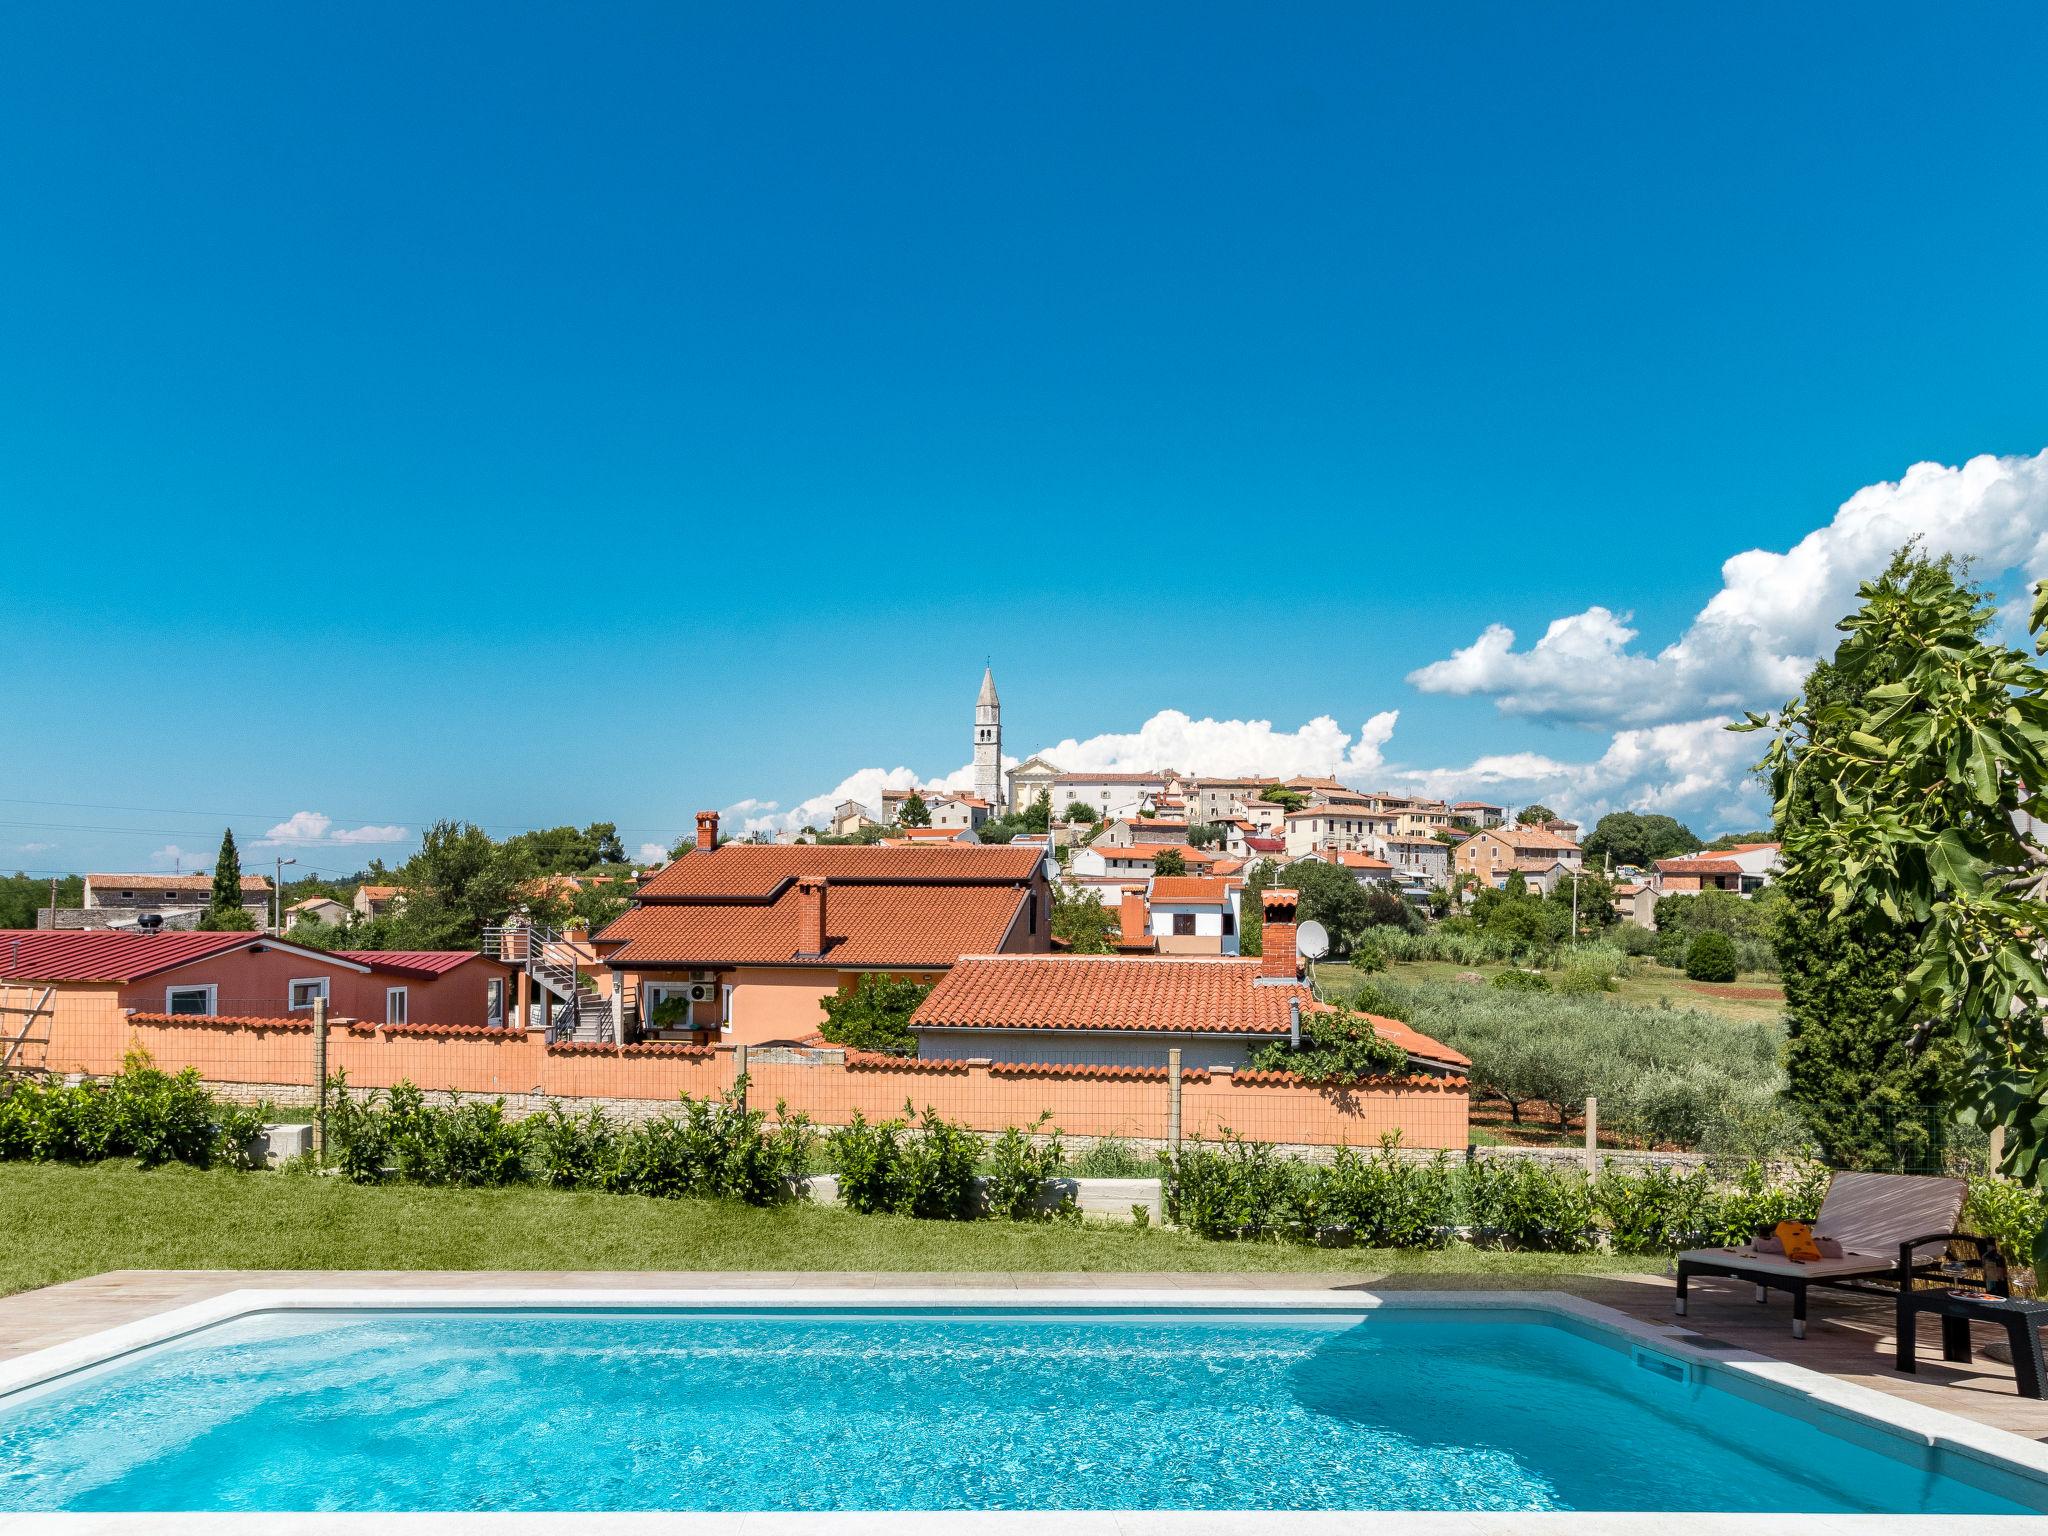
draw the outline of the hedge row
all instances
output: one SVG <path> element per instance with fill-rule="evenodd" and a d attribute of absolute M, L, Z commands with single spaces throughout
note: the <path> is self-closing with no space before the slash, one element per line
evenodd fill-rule
<path fill-rule="evenodd" d="M 191 1068 L 171 1076 L 156 1068 L 145 1053 L 126 1056 L 122 1072 L 112 1078 L 69 1085 L 52 1080 L 23 1077 L 0 1079 L 0 1160 L 85 1161 L 132 1156 L 148 1167 L 174 1161 L 197 1166 L 252 1167 L 252 1144 L 265 1120 L 258 1110 L 216 1100 Z"/>
<path fill-rule="evenodd" d="M 1559 1252 L 1591 1251 L 1605 1238 L 1617 1253 L 1642 1254 L 1745 1240 L 1760 1226 L 1787 1219 L 1812 1220 L 1825 1191 L 1826 1170 L 1810 1168 L 1788 1182 L 1774 1179 L 1763 1164 L 1752 1163 L 1730 1180 L 1717 1180 L 1705 1170 L 1606 1171 L 1590 1179 L 1582 1169 L 1519 1158 L 1414 1161 L 1390 1145 L 1370 1154 L 1343 1148 L 1325 1165 L 1278 1156 L 1272 1145 L 1231 1139 L 1189 1146 L 1174 1159 L 1164 1192 L 1167 1219 L 1205 1236 L 1237 1240 L 1266 1238 L 1339 1246 L 1442 1248 L 1461 1235 L 1479 1246 Z"/>

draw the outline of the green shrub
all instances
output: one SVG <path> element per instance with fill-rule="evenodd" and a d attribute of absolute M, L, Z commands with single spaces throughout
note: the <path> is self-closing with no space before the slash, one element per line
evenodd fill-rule
<path fill-rule="evenodd" d="M 1685 952 L 1684 969 L 1688 978 L 1696 981 L 1722 983 L 1735 981 L 1740 970 L 1734 942 L 1726 935 L 1715 930 L 1707 930 L 1694 936 Z"/>
<path fill-rule="evenodd" d="M 839 1199 L 848 1210 L 861 1214 L 894 1210 L 901 1183 L 902 1121 L 891 1120 L 870 1124 L 859 1110 L 854 1111 L 848 1125 L 830 1134 L 826 1142 L 837 1173 Z"/>
<path fill-rule="evenodd" d="M 901 1186 L 895 1210 L 922 1219 L 966 1220 L 978 1214 L 976 1175 L 980 1149 L 978 1139 L 961 1125 L 946 1121 L 928 1106 L 913 1133 L 905 1137 L 900 1165 Z"/>
<path fill-rule="evenodd" d="M 1524 1250 L 1569 1253 L 1589 1251 L 1596 1241 L 1595 1209 L 1589 1180 L 1577 1169 L 1557 1169 L 1534 1159 L 1479 1159 L 1468 1167 L 1466 1181 L 1467 1214 L 1475 1242 Z"/>
<path fill-rule="evenodd" d="M 1278 1158 L 1274 1147 L 1226 1132 L 1218 1144 L 1191 1140 L 1169 1159 L 1162 1190 L 1166 1219 L 1203 1236 L 1238 1240 L 1267 1234 L 1282 1229 L 1292 1214 L 1296 1163 Z"/>
<path fill-rule="evenodd" d="M 1064 1195 L 1049 1208 L 1045 1200 L 1047 1182 L 1062 1176 L 1063 1150 L 1059 1131 L 1049 1128 L 1049 1110 L 1029 1129 L 1010 1128 L 990 1147 L 985 1185 L 985 1205 L 988 1213 L 1015 1221 L 1044 1219 L 1074 1211 L 1072 1198 Z"/>
<path fill-rule="evenodd" d="M 1541 972 L 1516 968 L 1502 971 L 1493 976 L 1490 984 L 1501 991 L 1539 992 L 1552 990 L 1549 978 Z"/>
<path fill-rule="evenodd" d="M 613 1182 L 618 1146 L 617 1131 L 601 1109 L 593 1106 L 580 1115 L 566 1112 L 560 1104 L 551 1102 L 543 1111 L 529 1118 L 523 1127 L 530 1176 L 551 1188 L 606 1188 Z"/>
<path fill-rule="evenodd" d="M 1710 1212 L 1714 1228 L 1710 1236 L 1714 1245 L 1738 1244 L 1751 1238 L 1759 1228 L 1773 1227 L 1784 1220 L 1813 1222 L 1824 1199 L 1829 1176 L 1826 1169 L 1817 1165 L 1802 1170 L 1788 1181 L 1774 1178 L 1764 1165 L 1753 1163 L 1740 1170 L 1732 1184 L 1722 1187 Z"/>
<path fill-rule="evenodd" d="M 1972 1177 L 1963 1220 L 1964 1226 L 1994 1240 L 2013 1268 L 2029 1266 L 2044 1224 L 2048 1224 L 2048 1205 L 2041 1192 L 2001 1177 Z"/>
<path fill-rule="evenodd" d="M 1614 990 L 1614 974 L 1609 968 L 1594 961 L 1574 961 L 1565 967 L 1554 984 L 1555 991 L 1567 995 L 1595 995 Z"/>
<path fill-rule="evenodd" d="M 1378 1152 L 1368 1155 L 1342 1147 L 1328 1166 L 1303 1168 L 1296 1199 L 1313 1233 L 1326 1242 L 1337 1237 L 1360 1246 L 1379 1248 L 1431 1248 L 1445 1246 L 1454 1235 L 1459 1206 L 1458 1174 L 1443 1152 L 1426 1163 L 1401 1159 L 1392 1138 Z"/>
<path fill-rule="evenodd" d="M 827 1041 L 857 1049 L 903 1055 L 915 1055 L 915 1039 L 907 1028 L 910 1017 L 932 990 L 931 983 L 893 979 L 880 973 L 865 973 L 851 990 L 827 996 L 822 1002 L 827 1016 L 819 1031 Z"/>
<path fill-rule="evenodd" d="M 159 1070 L 143 1052 L 127 1056 L 120 1074 L 67 1086 L 59 1081 L 22 1078 L 0 1081 L 0 1160 L 85 1161 L 132 1156 L 147 1167 L 177 1161 L 198 1167 L 251 1165 L 249 1144 L 262 1125 L 261 1111 L 216 1100 L 191 1068 L 172 1075 Z"/>
<path fill-rule="evenodd" d="M 1662 1166 L 1635 1173 L 1622 1173 L 1608 1166 L 1592 1184 L 1594 1207 L 1615 1252 L 1630 1255 L 1668 1252 L 1703 1243 L 1716 1228 L 1716 1188 L 1704 1168 L 1682 1173 Z"/>

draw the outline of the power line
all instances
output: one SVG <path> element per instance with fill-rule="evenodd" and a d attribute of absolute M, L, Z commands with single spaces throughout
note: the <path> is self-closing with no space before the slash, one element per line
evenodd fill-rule
<path fill-rule="evenodd" d="M 300 812 L 284 813 L 132 806 L 84 802 L 67 802 L 0 796 L 0 804 L 40 806 L 49 808 L 102 810 L 126 813 L 221 818 L 229 820 L 287 822 Z M 352 821 L 371 825 L 428 824 L 444 818 L 411 816 L 329 815 L 329 821 Z M 26 822 L 0 822 L 4 826 L 44 827 L 67 830 L 138 831 L 147 835 L 189 833 L 194 829 L 107 828 Z M 525 822 L 495 823 L 471 822 L 482 830 L 515 833 L 542 829 L 545 818 Z M 651 825 L 629 826 L 613 824 L 620 835 L 657 832 Z"/>

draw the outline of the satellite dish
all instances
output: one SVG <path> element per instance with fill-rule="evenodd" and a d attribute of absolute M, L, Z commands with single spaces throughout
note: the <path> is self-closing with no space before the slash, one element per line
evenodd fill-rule
<path fill-rule="evenodd" d="M 1329 938 L 1326 928 L 1318 921 L 1310 920 L 1300 924 L 1297 931 L 1297 951 L 1300 956 L 1311 961 L 1322 959 L 1329 952 Z"/>

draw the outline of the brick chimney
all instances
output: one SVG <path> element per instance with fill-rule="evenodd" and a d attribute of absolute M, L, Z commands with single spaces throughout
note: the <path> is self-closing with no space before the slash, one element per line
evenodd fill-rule
<path fill-rule="evenodd" d="M 823 956 L 826 942 L 825 916 L 826 880 L 821 876 L 802 876 L 797 881 L 798 938 L 797 953 L 803 957 Z"/>
<path fill-rule="evenodd" d="M 717 847 L 719 830 L 719 813 L 714 810 L 699 811 L 696 816 L 696 850 L 710 852 Z"/>
<path fill-rule="evenodd" d="M 1290 888 L 1271 887 L 1262 892 L 1263 926 L 1262 953 L 1258 976 L 1261 980 L 1298 981 L 1300 973 L 1297 951 L 1296 927 L 1297 891 Z"/>
<path fill-rule="evenodd" d="M 1121 895 L 1119 911 L 1119 927 L 1122 938 L 1128 942 L 1138 942 L 1150 938 L 1149 908 L 1144 896 L 1133 889 L 1125 888 Z"/>

